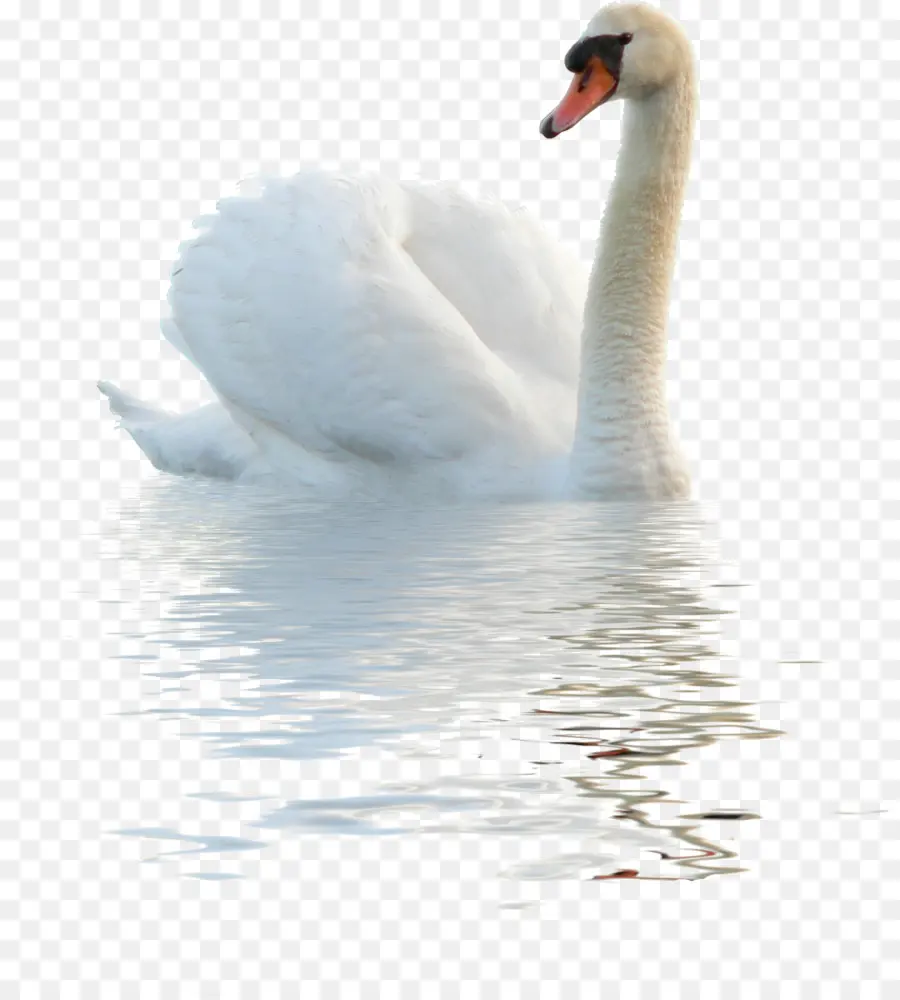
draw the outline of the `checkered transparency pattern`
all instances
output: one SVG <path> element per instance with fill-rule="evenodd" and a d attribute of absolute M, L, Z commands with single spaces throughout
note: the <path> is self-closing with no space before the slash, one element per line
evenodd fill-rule
<path fill-rule="evenodd" d="M 623 995 L 710 997 L 734 996 L 876 997 L 900 970 L 883 945 L 897 934 L 896 829 L 867 817 L 847 818 L 828 858 L 796 856 L 787 868 L 762 837 L 743 846 L 750 874 L 692 884 L 618 883 L 600 899 L 585 900 L 578 883 L 561 884 L 541 911 L 481 911 L 484 872 L 498 860 L 472 844 L 461 857 L 432 840 L 398 842 L 393 861 L 370 841 L 324 838 L 307 853 L 260 861 L 256 879 L 235 883 L 165 879 L 137 861 L 148 854 L 138 842 L 106 835 L 113 824 L 158 801 L 161 826 L 174 791 L 210 772 L 203 745 L 144 715 L 126 722 L 120 713 L 155 708 L 160 685 L 123 669 L 118 638 L 142 585 L 133 562 L 103 581 L 101 527 L 127 484 L 154 475 L 101 406 L 93 381 L 110 377 L 143 397 L 185 410 L 210 396 L 197 375 L 158 335 L 160 304 L 178 242 L 242 177 L 311 164 L 447 180 L 527 206 L 588 261 L 614 163 L 617 133 L 612 114 L 555 144 L 541 141 L 536 126 L 565 85 L 560 56 L 593 10 L 571 0 L 296 2 L 8 3 L 0 9 L 2 100 L 2 416 L 3 591 L 5 828 L 1 982 L 21 997 L 249 996 L 265 983 L 312 993 L 318 983 L 382 996 L 421 996 L 420 980 L 447 997 L 484 986 L 493 995 L 551 997 L 620 982 Z M 868 813 L 898 789 L 886 765 L 888 704 L 897 704 L 883 665 L 897 662 L 896 543 L 887 526 L 896 506 L 897 307 L 888 282 L 897 247 L 896 11 L 887 1 L 718 4 L 708 0 L 674 0 L 663 5 L 685 23 L 701 65 L 700 118 L 672 307 L 670 382 L 673 412 L 694 467 L 698 496 L 718 503 L 724 555 L 739 582 L 753 581 L 724 637 L 749 670 L 741 694 L 760 703 L 761 722 L 793 733 L 738 782 L 747 801 L 780 801 L 795 844 L 820 841 L 810 802 L 827 793 Z M 122 622 L 91 598 L 103 585 L 122 588 Z M 209 804 L 177 802 L 179 822 L 209 820 Z M 858 760 L 837 756 L 836 730 L 859 740 Z M 313 892 L 296 874 L 309 868 L 330 873 Z M 818 671 L 776 666 L 786 661 L 822 660 Z"/>

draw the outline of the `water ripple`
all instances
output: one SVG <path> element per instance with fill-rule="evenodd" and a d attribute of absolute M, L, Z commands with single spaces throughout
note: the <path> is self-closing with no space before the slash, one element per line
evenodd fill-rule
<path fill-rule="evenodd" d="M 753 824 L 754 810 L 679 801 L 672 792 L 679 770 L 723 741 L 768 739 L 779 734 L 758 724 L 755 705 L 733 697 L 735 681 L 717 646 L 730 586 L 719 578 L 703 514 L 691 505 L 615 506 L 544 504 L 407 509 L 374 503 L 325 505 L 247 488 L 160 481 L 146 490 L 120 514 L 115 553 L 139 591 L 108 597 L 132 610 L 124 638 L 141 646 L 145 675 L 160 678 L 159 702 L 142 716 L 178 721 L 214 755 L 252 761 L 278 760 L 306 785 L 322 778 L 326 762 L 371 761 L 353 794 L 305 796 L 260 796 L 262 814 L 246 824 L 263 836 L 503 836 L 540 852 L 539 858 L 509 865 L 503 874 L 514 879 L 700 878 L 743 870 L 732 850 L 715 842 L 722 822 Z M 193 854 L 258 850 L 265 841 L 192 835 L 153 825 L 121 832 L 150 839 L 184 841 Z M 197 796 L 224 809 L 256 798 L 205 787 Z M 410 767 L 419 768 L 420 780 L 397 781 Z"/>

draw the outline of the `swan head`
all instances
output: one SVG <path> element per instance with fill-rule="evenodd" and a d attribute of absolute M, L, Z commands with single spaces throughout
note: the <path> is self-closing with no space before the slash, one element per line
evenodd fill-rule
<path fill-rule="evenodd" d="M 572 127 L 598 107 L 615 99 L 638 101 L 646 100 L 680 78 L 692 64 L 691 46 L 680 26 L 670 17 L 657 9 L 641 3 L 616 3 L 602 9 L 591 20 L 582 36 L 569 51 L 565 59 L 566 68 L 574 75 L 570 88 L 560 104 L 541 122 L 541 133 L 548 138 L 554 138 Z"/>

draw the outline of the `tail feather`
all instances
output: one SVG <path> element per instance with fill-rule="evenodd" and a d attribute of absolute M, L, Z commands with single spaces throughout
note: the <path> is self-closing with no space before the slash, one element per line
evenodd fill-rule
<path fill-rule="evenodd" d="M 96 386 L 107 398 L 111 412 L 124 420 L 146 422 L 164 419 L 170 416 L 166 411 L 151 406 L 107 381 L 99 381 Z"/>
<path fill-rule="evenodd" d="M 220 403 L 211 403 L 189 413 L 176 415 L 149 405 L 107 381 L 99 381 L 98 388 L 107 398 L 111 412 L 121 418 L 121 425 L 131 436 L 154 466 L 161 471 L 182 475 L 197 475 L 215 478 L 234 479 L 240 476 L 257 456 L 257 448 L 250 436 L 237 425 Z"/>

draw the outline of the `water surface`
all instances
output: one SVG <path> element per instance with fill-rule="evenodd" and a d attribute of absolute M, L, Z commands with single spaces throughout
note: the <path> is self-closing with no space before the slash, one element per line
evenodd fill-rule
<path fill-rule="evenodd" d="M 409 838 L 466 836 L 500 841 L 496 876 L 514 879 L 696 879 L 735 874 L 744 868 L 735 839 L 758 835 L 759 815 L 731 788 L 727 801 L 692 801 L 677 794 L 686 774 L 737 742 L 776 738 L 779 732 L 759 724 L 756 707 L 738 698 L 736 668 L 719 650 L 719 634 L 735 593 L 722 580 L 709 513 L 693 505 L 498 504 L 415 507 L 371 502 L 326 503 L 252 487 L 159 480 L 122 505 L 108 552 L 123 566 L 123 657 L 129 668 L 159 679 L 158 698 L 139 714 L 180 723 L 182 745 L 201 742 L 203 756 L 240 760 L 241 789 L 186 782 L 177 795 L 221 811 L 222 830 L 210 833 L 160 823 L 161 803 L 146 803 L 144 824 L 120 832 L 146 841 L 148 857 L 183 866 L 183 874 L 209 879 L 233 878 L 244 860 L 284 837 Z M 248 765 L 258 761 L 259 788 Z"/>

